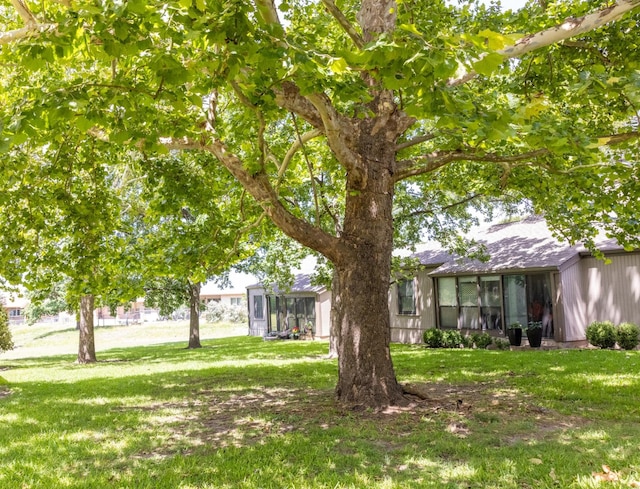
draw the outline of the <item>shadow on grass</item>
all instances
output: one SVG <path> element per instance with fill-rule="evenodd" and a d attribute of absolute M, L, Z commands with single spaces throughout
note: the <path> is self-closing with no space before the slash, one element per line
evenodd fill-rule
<path fill-rule="evenodd" d="M 77 331 L 77 327 L 73 327 L 69 328 L 56 330 L 53 330 L 34 337 L 35 340 L 43 339 L 63 334 L 68 334 L 66 333 Z"/>
<path fill-rule="evenodd" d="M 327 344 L 276 343 L 246 338 L 207 341 L 204 349 L 186 350 L 177 345 L 111 350 L 102 354 L 103 362 L 77 371 L 96 373 L 96 377 L 47 382 L 48 365 L 31 360 L 16 363 L 19 368 L 44 368 L 41 379 L 13 383 L 13 394 L 0 400 L 0 448 L 0 487 L 95 488 L 112 487 L 159 488 L 195 487 L 202 488 L 329 488 L 486 487 L 509 488 L 544 487 L 596 487 L 591 473 L 607 463 L 625 480 L 637 479 L 640 460 L 636 441 L 640 432 L 637 418 L 622 425 L 608 418 L 620 408 L 600 402 L 618 392 L 623 406 L 636 400 L 639 388 L 637 361 L 639 356 L 632 354 L 622 369 L 620 352 L 554 353 L 428 351 L 406 347 L 392 348 L 399 379 L 422 383 L 432 399 L 407 408 L 382 412 L 354 412 L 336 405 L 332 393 L 337 370 L 335 362 L 323 358 Z M 590 366 L 597 395 L 584 394 L 566 407 L 567 397 L 584 390 Z"/>

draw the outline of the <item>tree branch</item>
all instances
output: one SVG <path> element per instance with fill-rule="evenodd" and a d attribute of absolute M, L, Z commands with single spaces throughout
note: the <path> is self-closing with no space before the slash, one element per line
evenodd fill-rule
<path fill-rule="evenodd" d="M 282 108 L 294 113 L 301 117 L 315 128 L 323 129 L 323 122 L 318 111 L 308 99 L 300 94 L 298 87 L 293 82 L 283 82 L 279 88 L 274 89 L 276 104 Z"/>
<path fill-rule="evenodd" d="M 454 161 L 475 161 L 495 163 L 514 163 L 529 159 L 533 159 L 551 152 L 547 149 L 540 149 L 517 155 L 503 155 L 492 153 L 470 153 L 459 150 L 451 151 L 440 151 L 429 154 L 417 159 L 405 160 L 398 162 L 395 178 L 396 182 L 410 177 L 432 172 Z"/>
<path fill-rule="evenodd" d="M 303 146 L 307 142 L 323 134 L 319 129 L 315 129 L 297 137 L 287 152 L 279 168 L 276 186 L 276 190 L 282 182 L 285 173 L 290 162 L 293 157 Z"/>
<path fill-rule="evenodd" d="M 365 178 L 365 174 L 360 156 L 351 150 L 347 142 L 349 138 L 353 138 L 356 133 L 356 128 L 337 112 L 326 95 L 322 94 L 312 94 L 307 96 L 308 100 L 312 103 L 318 112 L 322 121 L 325 135 L 330 148 L 336 156 L 337 160 L 350 172 L 361 180 Z"/>
<path fill-rule="evenodd" d="M 435 209 L 420 209 L 404 214 L 398 216 L 393 220 L 399 219 L 399 220 L 422 215 L 434 215 L 438 212 L 447 211 L 454 208 L 468 203 L 478 198 L 483 197 L 483 194 L 479 193 L 471 194 L 460 200 L 442 207 Z"/>
<path fill-rule="evenodd" d="M 640 132 L 636 131 L 632 131 L 634 132 L 623 133 L 600 137 L 598 138 L 599 142 L 601 141 L 603 145 L 611 146 L 625 142 L 632 139 L 640 139 Z"/>
<path fill-rule="evenodd" d="M 618 19 L 628 12 L 640 7 L 640 0 L 619 0 L 619 2 L 609 7 L 578 18 L 569 18 L 557 26 L 521 38 L 513 45 L 496 52 L 503 56 L 503 60 L 520 57 L 527 53 L 591 31 Z M 449 80 L 447 86 L 455 86 L 463 84 L 478 76 L 475 71 L 471 71 L 461 77 Z"/>
<path fill-rule="evenodd" d="M 16 41 L 47 32 L 54 31 L 57 29 L 57 24 L 30 24 L 28 26 L 13 30 L 4 32 L 0 32 L 0 45 L 8 44 Z"/>
<path fill-rule="evenodd" d="M 256 200 L 273 222 L 292 238 L 304 245 L 321 253 L 331 261 L 337 261 L 342 252 L 347 252 L 345 245 L 341 240 L 312 225 L 306 221 L 295 216 L 286 209 L 279 200 L 275 191 L 271 185 L 265 173 L 251 174 L 246 170 L 241 159 L 229 151 L 221 141 L 215 140 L 209 144 L 204 144 L 185 140 L 181 142 L 174 142 L 170 149 L 197 149 L 207 151 L 213 154 Z"/>
<path fill-rule="evenodd" d="M 264 23 L 269 24 L 280 24 L 280 22 L 274 0 L 255 0 L 256 6 Z"/>
<path fill-rule="evenodd" d="M 402 150 L 422 143 L 431 140 L 435 138 L 435 135 L 431 134 L 425 135 L 416 137 L 399 144 L 397 144 L 395 149 L 396 153 Z"/>
<path fill-rule="evenodd" d="M 342 12 L 335 4 L 333 0 L 322 0 L 322 2 L 328 11 L 336 20 L 347 34 L 352 40 L 358 49 L 362 49 L 365 44 L 364 40 Z"/>
<path fill-rule="evenodd" d="M 56 30 L 58 24 L 46 23 L 39 23 L 38 21 L 29 8 L 25 1 L 21 0 L 11 0 L 11 3 L 22 20 L 25 24 L 25 27 L 20 28 L 4 32 L 0 32 L 0 45 L 8 44 L 15 41 L 46 32 Z"/>
<path fill-rule="evenodd" d="M 534 159 L 551 153 L 549 149 L 544 148 L 514 155 L 504 155 L 493 153 L 470 153 L 459 150 L 449 151 L 439 151 L 414 159 L 398 161 L 395 182 L 411 177 L 432 172 L 454 161 L 474 161 L 503 164 L 506 176 L 513 166 L 512 164 Z M 598 142 L 596 147 L 613 146 L 634 139 L 640 139 L 640 131 L 629 132 L 597 137 Z M 547 169 L 556 173 L 569 173 L 587 168 L 606 166 L 601 164 L 577 166 L 568 170 L 555 170 Z"/>
<path fill-rule="evenodd" d="M 27 26 L 34 25 L 38 23 L 35 17 L 30 10 L 27 4 L 22 0 L 11 0 L 12 4 L 23 21 Z"/>

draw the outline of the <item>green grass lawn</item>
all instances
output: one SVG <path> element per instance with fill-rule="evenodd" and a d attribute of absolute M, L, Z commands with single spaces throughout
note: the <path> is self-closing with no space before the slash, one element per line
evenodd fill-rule
<path fill-rule="evenodd" d="M 214 338 L 234 331 L 233 327 L 203 326 L 204 349 L 186 350 L 187 325 L 170 325 L 180 337 L 168 343 L 141 345 L 142 340 L 159 341 L 169 330 L 142 333 L 134 328 L 163 328 L 163 325 L 98 329 L 98 363 L 86 366 L 75 365 L 75 332 L 52 330 L 14 335 L 21 348 L 0 355 L 0 374 L 7 382 L 0 386 L 0 488 L 151 488 L 155 489 L 236 488 L 595 488 L 640 487 L 640 352 L 585 350 L 559 351 L 504 351 L 428 350 L 416 346 L 394 345 L 392 349 L 399 381 L 419 387 L 429 398 L 405 407 L 379 412 L 339 407 L 332 400 L 338 365 L 326 357 L 327 343 L 296 341 L 267 342 L 246 336 Z M 48 343 L 42 355 L 34 355 L 42 341 Z M 607 475 L 601 466 L 611 467 Z"/>

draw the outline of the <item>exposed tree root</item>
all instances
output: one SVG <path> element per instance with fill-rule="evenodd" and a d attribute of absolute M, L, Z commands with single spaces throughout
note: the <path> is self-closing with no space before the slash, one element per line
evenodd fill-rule
<path fill-rule="evenodd" d="M 425 385 L 405 384 L 401 386 L 405 395 L 416 397 L 421 400 L 431 400 L 431 398 L 427 392 L 429 386 Z"/>

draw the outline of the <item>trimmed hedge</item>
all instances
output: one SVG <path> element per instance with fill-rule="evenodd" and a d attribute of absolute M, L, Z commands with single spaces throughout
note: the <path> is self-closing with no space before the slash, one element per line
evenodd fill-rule
<path fill-rule="evenodd" d="M 614 325 L 611 321 L 594 321 L 587 327 L 586 334 L 587 339 L 591 345 L 602 348 L 602 349 L 611 348 L 616 344 L 616 329 Z"/>
<path fill-rule="evenodd" d="M 490 334 L 486 333 L 473 333 L 470 338 L 473 344 L 475 344 L 476 348 L 481 349 L 485 349 L 493 343 L 493 339 Z"/>
<path fill-rule="evenodd" d="M 439 329 L 435 328 L 431 328 L 424 331 L 423 336 L 423 340 L 427 347 L 432 348 L 441 348 L 443 343 L 443 331 Z"/>
<path fill-rule="evenodd" d="M 627 350 L 631 350 L 637 347 L 640 342 L 640 328 L 638 325 L 631 323 L 626 323 L 626 322 L 618 325 L 616 332 L 616 340 L 620 348 Z"/>

